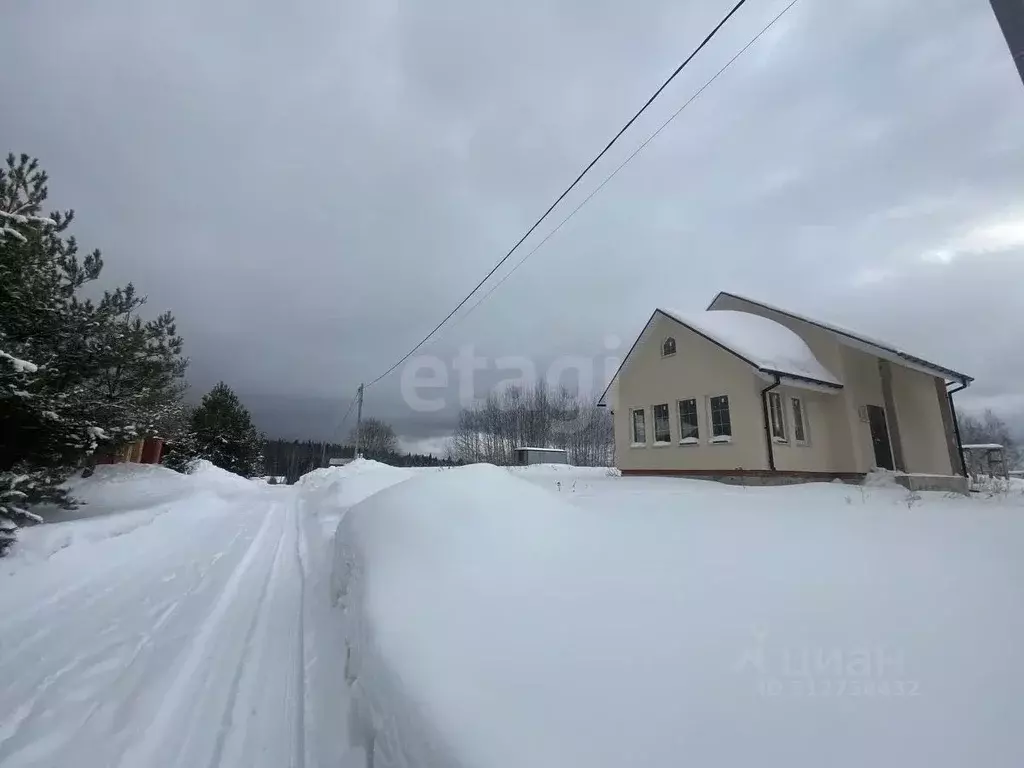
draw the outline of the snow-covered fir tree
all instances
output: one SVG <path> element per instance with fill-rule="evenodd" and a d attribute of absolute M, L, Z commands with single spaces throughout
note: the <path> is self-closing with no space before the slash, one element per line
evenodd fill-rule
<path fill-rule="evenodd" d="M 185 469 L 193 459 L 204 459 L 225 470 L 247 477 L 263 475 L 265 437 L 253 425 L 250 414 L 244 407 L 235 393 L 221 381 L 206 395 L 192 413 L 190 430 L 172 443 L 166 463 L 175 469 Z"/>
<path fill-rule="evenodd" d="M 29 506 L 43 502 L 67 506 L 72 502 L 59 486 L 69 473 L 98 448 L 158 433 L 164 420 L 180 401 L 186 362 L 181 356 L 181 343 L 169 313 L 146 323 L 136 314 L 144 301 L 131 286 L 109 292 L 98 302 L 78 298 L 81 288 L 99 277 L 103 266 L 99 250 L 80 256 L 74 236 L 65 236 L 74 212 L 42 214 L 47 195 L 47 175 L 33 158 L 9 155 L 0 171 L 0 423 L 4 435 L 0 443 L 0 553 L 9 544 L 18 525 L 37 520 Z"/>

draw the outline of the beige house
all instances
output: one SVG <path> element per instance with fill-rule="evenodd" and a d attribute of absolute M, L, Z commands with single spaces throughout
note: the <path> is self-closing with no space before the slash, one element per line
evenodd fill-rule
<path fill-rule="evenodd" d="M 915 488 L 940 487 L 961 489 L 964 468 L 952 393 L 970 385 L 969 376 L 909 354 L 883 342 L 724 291 L 713 300 L 705 312 L 690 315 L 657 308 L 612 379 L 600 402 L 614 412 L 616 464 L 624 473 L 690 475 L 746 482 L 789 482 L 800 479 L 859 478 L 876 466 L 908 474 L 904 482 Z"/>

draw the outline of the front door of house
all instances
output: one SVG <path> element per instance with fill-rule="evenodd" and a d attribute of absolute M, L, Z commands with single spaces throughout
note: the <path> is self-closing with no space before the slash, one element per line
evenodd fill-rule
<path fill-rule="evenodd" d="M 894 466 L 885 412 L 882 407 L 874 405 L 867 405 L 868 418 L 875 459 L 875 466 L 884 469 L 893 470 Z"/>

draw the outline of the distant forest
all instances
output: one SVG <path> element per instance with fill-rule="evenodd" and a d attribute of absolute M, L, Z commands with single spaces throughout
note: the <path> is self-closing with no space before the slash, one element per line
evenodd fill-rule
<path fill-rule="evenodd" d="M 289 441 L 281 439 L 266 440 L 265 449 L 265 469 L 267 476 L 286 477 L 286 482 L 293 483 L 304 474 L 315 469 L 328 466 L 330 458 L 354 458 L 354 446 L 350 444 L 341 444 L 312 441 Z M 368 448 L 361 450 L 363 457 L 398 467 L 419 467 L 450 466 L 454 463 L 429 454 L 406 454 L 393 450 Z"/>

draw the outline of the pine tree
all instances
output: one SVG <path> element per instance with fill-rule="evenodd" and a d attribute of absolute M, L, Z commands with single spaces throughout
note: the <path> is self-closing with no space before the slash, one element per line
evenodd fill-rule
<path fill-rule="evenodd" d="M 187 360 L 181 356 L 183 343 L 177 334 L 173 316 L 168 312 L 146 323 L 137 314 L 147 299 L 137 294 L 131 283 L 106 294 L 96 308 L 97 319 L 89 374 L 80 392 L 89 404 L 91 418 L 102 425 L 108 439 L 114 442 L 129 442 L 139 438 L 165 435 L 168 422 L 173 422 L 181 408 Z"/>
<path fill-rule="evenodd" d="M 79 261 L 75 239 L 61 237 L 73 218 L 72 212 L 41 217 L 42 205 L 47 196 L 47 176 L 33 159 L 8 155 L 5 169 L 0 168 L 0 420 L 4 435 L 0 448 L 0 550 L 9 545 L 17 525 L 36 519 L 27 506 L 43 501 L 67 506 L 67 495 L 57 486 L 85 448 L 94 444 L 98 435 L 82 417 L 73 397 L 66 390 L 77 378 L 74 361 L 89 354 L 83 331 L 89 326 L 94 308 L 89 302 L 78 302 L 74 293 L 98 275 L 103 264 L 97 251 Z"/>
<path fill-rule="evenodd" d="M 247 477 L 262 475 L 264 467 L 263 453 L 265 439 L 252 423 L 250 414 L 242 405 L 237 396 L 226 384 L 220 382 L 203 398 L 201 404 L 193 411 L 190 431 L 175 443 L 169 465 L 180 468 L 192 459 L 205 459 L 225 470 Z"/>
<path fill-rule="evenodd" d="M 99 277 L 103 264 L 99 250 L 80 258 L 75 237 L 64 235 L 74 217 L 72 211 L 41 216 L 47 196 L 47 175 L 33 158 L 9 155 L 0 171 L 0 426 L 0 551 L 10 542 L 17 525 L 37 519 L 28 507 L 42 501 L 70 507 L 71 501 L 59 486 L 72 469 L 102 444 L 115 444 L 158 433 L 181 399 L 186 362 L 181 356 L 181 343 L 169 313 L 145 323 L 136 314 L 145 300 L 130 286 L 107 293 L 98 303 L 77 298 L 82 287 Z"/>

